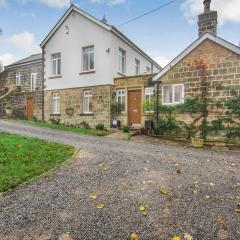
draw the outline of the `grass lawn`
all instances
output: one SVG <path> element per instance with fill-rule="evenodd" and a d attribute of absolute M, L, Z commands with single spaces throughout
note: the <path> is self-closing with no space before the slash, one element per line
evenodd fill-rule
<path fill-rule="evenodd" d="M 3 192 L 33 178 L 38 176 L 47 171 L 59 165 L 68 159 L 73 155 L 75 151 L 74 147 L 58 143 L 49 142 L 33 138 L 24 137 L 17 135 L 4 133 L 0 132 L 0 192 Z"/>
<path fill-rule="evenodd" d="M 17 120 L 17 122 L 25 124 L 28 124 L 36 126 L 45 127 L 58 130 L 68 131 L 77 133 L 86 135 L 101 136 L 105 136 L 110 134 L 112 132 L 110 131 L 99 131 L 94 129 L 90 129 L 78 128 L 70 127 L 62 125 L 60 125 L 44 122 L 39 122 L 24 120 Z"/>

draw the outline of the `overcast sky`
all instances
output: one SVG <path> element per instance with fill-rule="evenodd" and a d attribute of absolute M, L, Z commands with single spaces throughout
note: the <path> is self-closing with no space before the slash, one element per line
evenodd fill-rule
<path fill-rule="evenodd" d="M 197 38 L 197 18 L 198 14 L 203 12 L 203 0 L 179 0 L 173 4 L 136 21 L 118 28 L 147 53 L 163 66 L 165 65 Z M 34 53 L 40 53 L 41 51 L 39 44 L 45 37 L 63 14 L 69 6 L 70 0 L 0 0 L 0 28 L 4 31 L 0 38 L 0 60 L 6 65 Z M 73 3 L 85 11 L 100 19 L 105 15 L 109 23 L 116 26 L 134 17 L 142 14 L 150 10 L 165 4 L 171 0 L 72 0 Z M 219 18 L 218 35 L 223 38 L 239 46 L 240 38 L 240 0 L 212 0 L 212 9 L 218 10 Z"/>

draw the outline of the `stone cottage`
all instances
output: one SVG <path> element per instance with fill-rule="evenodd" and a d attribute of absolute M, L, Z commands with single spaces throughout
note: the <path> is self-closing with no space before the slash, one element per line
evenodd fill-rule
<path fill-rule="evenodd" d="M 202 75 L 198 68 L 198 65 L 204 66 L 206 70 L 208 89 L 208 99 L 223 100 L 233 97 L 233 92 L 240 97 L 240 48 L 237 46 L 217 36 L 217 12 L 210 9 L 211 0 L 204 0 L 204 12 L 198 16 L 198 30 L 199 38 L 188 47 L 174 59 L 155 76 L 142 76 L 119 78 L 115 78 L 115 87 L 116 91 L 120 91 L 125 88 L 124 104 L 126 105 L 125 110 L 117 117 L 125 124 L 131 124 L 137 121 L 143 126 L 145 120 L 148 114 L 144 110 L 140 108 L 140 102 L 153 98 L 156 93 L 156 82 L 160 83 L 159 87 L 160 103 L 167 105 L 174 105 L 183 103 L 185 97 L 189 96 L 196 97 L 201 93 L 201 83 Z M 133 94 L 133 99 L 139 99 L 136 104 L 132 106 L 128 101 L 129 97 L 131 99 Z M 209 120 L 214 119 L 217 113 L 210 110 L 209 116 Z M 188 120 L 187 114 L 186 116 L 179 116 L 183 121 Z M 130 116 L 134 113 L 134 117 Z"/>
<path fill-rule="evenodd" d="M 3 117 L 7 115 L 5 110 L 6 106 L 10 107 L 12 111 L 12 117 L 16 118 L 29 119 L 34 119 L 43 120 L 43 92 L 42 69 L 43 69 L 42 62 L 42 54 L 35 54 L 37 55 L 32 55 L 26 58 L 12 64 L 8 66 L 5 66 L 5 70 L 0 74 L 0 116 Z"/>

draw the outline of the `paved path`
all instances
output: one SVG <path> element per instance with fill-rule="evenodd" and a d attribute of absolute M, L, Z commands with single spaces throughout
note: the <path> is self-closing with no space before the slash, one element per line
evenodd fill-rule
<path fill-rule="evenodd" d="M 240 240 L 240 213 L 235 212 L 236 207 L 240 200 L 240 154 L 236 153 L 201 150 L 161 144 L 150 144 L 81 135 L 77 134 L 25 125 L 0 120 L 0 130 L 73 145 L 81 149 L 72 164 L 63 165 L 48 176 L 20 187 L 0 198 L 0 240 L 31 239 L 44 240 L 49 239 L 69 240 L 73 239 L 86 240 L 128 240 L 134 231 L 138 236 L 140 240 L 167 240 L 173 235 L 178 235 L 183 238 L 184 233 L 188 233 L 195 239 L 203 240 L 228 239 Z M 98 195 L 97 199 L 91 200 L 88 196 L 94 193 Z M 144 215 L 139 209 L 139 205 L 144 205 L 146 210 Z M 97 204 L 104 204 L 104 208 L 98 209 Z M 160 189 L 167 189 L 167 195 L 164 190 L 160 194 Z"/>

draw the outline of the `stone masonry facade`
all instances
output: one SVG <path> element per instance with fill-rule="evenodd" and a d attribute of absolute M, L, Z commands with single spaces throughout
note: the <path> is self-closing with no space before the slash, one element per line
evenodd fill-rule
<path fill-rule="evenodd" d="M 83 122 L 87 123 L 90 127 L 94 128 L 98 123 L 104 124 L 105 127 L 109 128 L 111 124 L 111 113 L 110 111 L 112 99 L 113 85 L 104 85 L 102 86 L 86 87 L 82 88 L 64 89 L 60 90 L 44 91 L 44 111 L 45 121 L 59 122 L 61 124 L 77 126 L 81 126 Z M 83 95 L 84 91 L 92 91 L 92 114 L 83 114 Z M 60 114 L 52 114 L 52 99 L 53 93 L 60 93 Z"/>
<path fill-rule="evenodd" d="M 4 75 L 0 80 L 1 84 L 1 89 L 3 92 L 6 87 L 10 91 L 6 91 L 5 95 L 2 99 L 0 95 L 0 111 L 3 118 L 6 114 L 4 110 L 7 103 L 11 105 L 13 112 L 12 114 L 14 118 L 18 118 L 23 119 L 27 118 L 27 99 L 32 97 L 33 101 L 33 116 L 38 120 L 42 120 L 43 99 L 42 82 L 42 62 L 29 64 L 23 66 L 13 67 L 5 70 Z M 35 91 L 31 91 L 31 73 L 37 73 L 36 87 Z M 16 74 L 17 72 L 21 74 L 21 86 L 16 86 Z"/>
<path fill-rule="evenodd" d="M 137 89 L 141 90 L 141 103 L 144 101 L 145 97 L 145 88 L 150 86 L 154 87 L 154 82 L 153 84 L 151 80 L 154 75 L 152 74 L 147 74 L 143 75 L 139 75 L 126 77 L 115 78 L 114 83 L 115 91 L 119 90 L 120 89 L 124 89 L 125 91 L 125 112 L 122 113 L 116 118 L 121 121 L 121 125 L 128 125 L 128 91 L 132 89 Z M 145 119 L 146 121 L 149 115 L 144 112 L 143 108 L 142 107 L 141 112 L 141 125 L 144 126 Z"/>
<path fill-rule="evenodd" d="M 191 65 L 197 60 L 201 60 L 207 67 L 207 76 L 208 93 L 207 98 L 217 100 L 226 100 L 230 98 L 234 97 L 233 92 L 236 95 L 240 96 L 240 56 L 237 54 L 227 49 L 222 46 L 215 43 L 210 40 L 206 40 L 197 47 L 188 55 L 164 75 L 161 79 L 162 85 L 175 84 L 184 84 L 185 90 L 185 97 L 187 96 L 198 97 L 201 93 L 201 81 L 202 77 L 199 73 L 198 69 Z M 210 121 L 214 119 L 218 113 L 214 109 L 209 111 L 209 119 Z M 160 99 L 162 99 L 162 88 L 160 88 L 160 92 L 161 96 Z M 184 116 L 182 120 L 186 120 L 186 116 Z"/>

